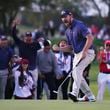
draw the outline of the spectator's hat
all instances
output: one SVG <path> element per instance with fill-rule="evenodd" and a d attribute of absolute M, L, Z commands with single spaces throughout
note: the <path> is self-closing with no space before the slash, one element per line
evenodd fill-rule
<path fill-rule="evenodd" d="M 39 39 L 40 38 L 44 38 L 44 36 L 43 32 L 36 32 L 35 36 L 35 40 Z"/>
<path fill-rule="evenodd" d="M 21 62 L 21 64 L 29 64 L 29 61 L 26 59 L 22 59 Z"/>
<path fill-rule="evenodd" d="M 105 45 L 109 44 L 110 46 L 110 40 L 106 40 L 104 43 Z"/>
<path fill-rule="evenodd" d="M 27 37 L 32 37 L 32 33 L 28 31 L 25 33 L 26 38 Z"/>
<path fill-rule="evenodd" d="M 63 18 L 66 17 L 68 15 L 72 15 L 72 12 L 68 10 L 62 10 L 60 15 L 62 19 Z"/>
<path fill-rule="evenodd" d="M 44 47 L 47 46 L 51 46 L 51 41 L 49 40 L 44 40 L 43 45 L 44 43 Z"/>

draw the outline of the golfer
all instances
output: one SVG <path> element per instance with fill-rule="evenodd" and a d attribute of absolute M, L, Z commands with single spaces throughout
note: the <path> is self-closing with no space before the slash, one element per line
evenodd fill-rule
<path fill-rule="evenodd" d="M 91 101 L 95 101 L 95 97 L 91 91 L 88 85 L 83 77 L 83 72 L 86 67 L 92 62 L 95 57 L 95 53 L 93 49 L 93 45 L 92 45 L 94 37 L 93 39 L 93 37 L 88 30 L 88 29 L 82 21 L 76 20 L 73 16 L 72 12 L 68 10 L 65 10 L 61 11 L 61 19 L 63 23 L 64 23 L 67 28 L 66 32 L 66 36 L 68 41 L 69 46 L 67 47 L 70 48 L 74 51 L 74 56 L 75 54 L 73 61 L 73 65 L 72 76 L 74 79 L 74 81 L 72 87 L 72 92 L 71 92 L 68 94 L 70 99 L 74 101 L 75 102 L 79 101 L 78 100 L 78 97 L 79 89 L 81 89 L 85 95 L 82 99 L 79 100 L 82 101 L 87 101 L 85 100 Z M 81 61 L 80 62 L 80 63 L 77 62 Z M 77 67 L 76 65 L 77 63 Z"/>

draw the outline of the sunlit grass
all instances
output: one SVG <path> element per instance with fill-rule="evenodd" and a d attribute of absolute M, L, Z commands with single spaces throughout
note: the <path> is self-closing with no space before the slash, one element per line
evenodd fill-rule
<path fill-rule="evenodd" d="M 70 100 L 65 101 L 63 100 L 48 100 L 32 101 L 17 101 L 13 100 L 11 101 L 0 101 L 0 110 L 99 110 L 97 109 L 104 110 L 109 110 L 110 108 L 110 101 L 107 101 L 107 100 L 100 103 L 98 102 L 86 102 L 74 103 Z"/>

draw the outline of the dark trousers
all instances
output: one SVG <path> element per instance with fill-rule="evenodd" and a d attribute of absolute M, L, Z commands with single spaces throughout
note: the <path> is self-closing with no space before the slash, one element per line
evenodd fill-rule
<path fill-rule="evenodd" d="M 37 86 L 37 99 L 42 99 L 43 86 L 43 82 L 42 78 L 38 77 Z"/>
<path fill-rule="evenodd" d="M 70 78 L 68 78 L 63 84 L 61 88 L 62 94 L 64 100 L 68 99 L 68 87 Z M 58 80 L 56 78 L 57 90 L 58 88 L 63 81 L 64 81 L 68 74 L 65 74 L 65 72 L 63 72 L 63 76 L 64 75 L 62 79 Z"/>
<path fill-rule="evenodd" d="M 15 81 L 13 76 L 9 76 L 11 77 L 8 77 L 5 91 L 5 99 L 12 99 L 15 86 Z"/>
<path fill-rule="evenodd" d="M 55 77 L 53 72 L 48 72 L 50 73 L 41 73 L 44 75 L 43 82 L 44 80 L 47 84 L 50 91 L 50 99 L 57 99 L 57 94 L 52 91 L 56 90 Z"/>

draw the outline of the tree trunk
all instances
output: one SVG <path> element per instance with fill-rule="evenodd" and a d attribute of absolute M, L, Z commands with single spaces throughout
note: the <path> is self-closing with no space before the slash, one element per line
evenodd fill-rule
<path fill-rule="evenodd" d="M 96 3 L 96 1 L 94 0 L 90 0 L 93 2 L 99 13 L 99 17 L 101 17 L 102 19 L 101 11 Z"/>
<path fill-rule="evenodd" d="M 15 18 L 17 14 L 17 11 L 12 12 L 10 13 L 6 13 L 5 10 L 2 10 L 1 14 L 2 14 L 1 22 L 2 21 L 1 23 L 2 25 L 3 34 L 8 35 L 12 34 L 11 33 L 11 26 L 12 22 Z M 8 15 L 8 19 L 7 17 Z M 6 17 L 6 15 L 7 15 L 7 16 Z"/>
<path fill-rule="evenodd" d="M 109 10 L 108 15 L 105 20 L 105 24 L 110 26 L 110 3 L 108 4 Z"/>

